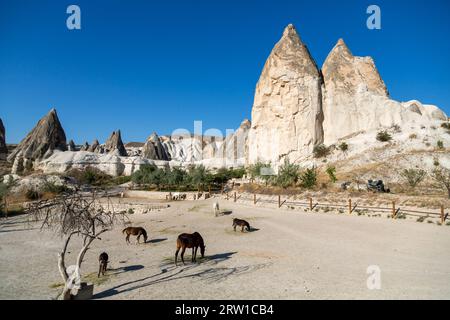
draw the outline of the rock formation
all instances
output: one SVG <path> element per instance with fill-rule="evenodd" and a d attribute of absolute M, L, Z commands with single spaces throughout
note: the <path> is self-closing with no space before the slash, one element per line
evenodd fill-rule
<path fill-rule="evenodd" d="M 14 162 L 12 173 L 19 173 L 25 170 L 32 170 L 36 162 L 47 158 L 52 154 L 54 150 L 66 151 L 67 146 L 65 133 L 59 120 L 55 109 L 52 109 L 47 115 L 40 120 L 35 127 L 20 143 L 7 158 L 9 162 Z"/>
<path fill-rule="evenodd" d="M 154 160 L 163 160 L 167 161 L 171 159 L 170 158 L 163 145 L 159 136 L 155 133 L 153 133 L 153 134 L 149 136 L 146 142 L 143 147 L 142 152 L 142 156 L 147 159 Z"/>
<path fill-rule="evenodd" d="M 81 148 L 80 147 L 80 151 L 88 151 L 90 146 L 88 143 L 89 142 L 85 142 Z"/>
<path fill-rule="evenodd" d="M 241 124 L 239 128 L 231 135 L 227 136 L 218 151 L 216 157 L 222 158 L 224 161 L 224 166 L 233 166 L 233 167 L 245 165 L 245 159 L 248 152 L 248 135 L 251 128 L 251 122 L 246 118 Z"/>
<path fill-rule="evenodd" d="M 5 129 L 2 121 L 0 118 L 0 160 L 6 160 L 6 158 L 8 151 L 6 144 L 5 133 Z"/>
<path fill-rule="evenodd" d="M 100 144 L 98 140 L 96 138 L 89 147 L 88 145 L 88 147 L 86 151 L 91 152 L 95 152 L 99 153 L 98 151 Z"/>
<path fill-rule="evenodd" d="M 286 157 L 293 162 L 301 159 L 306 155 L 312 152 L 314 146 L 323 142 L 323 130 L 322 126 L 323 118 L 321 93 L 322 79 L 321 75 L 314 60 L 311 56 L 308 49 L 302 42 L 293 25 L 289 25 L 284 31 L 283 35 L 272 51 L 265 65 L 257 85 L 252 112 L 252 127 L 249 133 L 248 142 L 248 163 L 254 163 L 258 161 L 271 162 L 276 165 Z"/>
<path fill-rule="evenodd" d="M 407 123 L 427 122 L 433 118 L 445 118 L 445 114 L 436 107 L 432 106 L 424 106 L 419 102 L 402 104 L 389 98 L 389 93 L 371 57 L 355 57 L 341 38 L 328 56 L 322 68 L 322 72 L 324 80 L 323 101 L 324 120 L 323 124 L 324 130 L 324 142 L 328 145 L 335 143 L 340 140 L 360 132 L 367 132 L 382 128 L 386 128 Z"/>
<path fill-rule="evenodd" d="M 104 152 L 110 154 L 114 154 L 118 156 L 124 156 L 124 157 L 128 156 L 125 148 L 121 138 L 121 134 L 120 130 L 118 130 L 113 132 L 106 142 L 104 148 Z"/>
<path fill-rule="evenodd" d="M 77 151 L 76 145 L 75 144 L 73 140 L 70 140 L 67 146 L 67 150 L 70 151 L 75 152 L 73 151 Z"/>

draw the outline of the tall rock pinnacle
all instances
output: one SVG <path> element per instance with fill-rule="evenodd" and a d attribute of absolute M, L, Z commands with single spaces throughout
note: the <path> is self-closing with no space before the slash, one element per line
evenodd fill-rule
<path fill-rule="evenodd" d="M 324 83 L 323 97 L 324 125 L 324 136 L 325 144 L 335 143 L 340 139 L 352 134 L 383 125 L 389 125 L 398 120 L 400 110 L 385 108 L 389 103 L 389 93 L 371 57 L 355 57 L 341 38 L 327 57 L 322 68 Z"/>
<path fill-rule="evenodd" d="M 105 144 L 105 152 L 108 153 L 113 153 L 119 156 L 128 156 L 122 140 L 121 138 L 121 134 L 120 130 L 116 130 L 118 131 L 114 131 L 108 139 Z"/>
<path fill-rule="evenodd" d="M 6 144 L 5 133 L 5 129 L 2 121 L 0 118 L 0 160 L 5 160 L 8 152 Z"/>
<path fill-rule="evenodd" d="M 58 118 L 56 110 L 52 109 L 49 113 L 40 120 L 34 128 L 20 143 L 8 157 L 9 163 L 14 161 L 13 170 L 14 173 L 18 173 L 24 170 L 30 170 L 34 167 L 34 162 L 42 160 L 49 157 L 53 152 L 55 150 L 65 151 L 67 149 L 66 136 L 63 128 Z"/>
<path fill-rule="evenodd" d="M 312 151 L 314 146 L 323 142 L 323 117 L 321 92 L 322 78 L 317 66 L 308 49 L 302 42 L 293 25 L 289 25 L 285 28 L 281 40 L 276 44 L 267 60 L 257 85 L 252 113 L 252 127 L 249 133 L 248 142 L 248 163 L 254 163 L 258 161 L 271 162 L 278 165 L 286 156 L 290 161 L 295 161 Z"/>

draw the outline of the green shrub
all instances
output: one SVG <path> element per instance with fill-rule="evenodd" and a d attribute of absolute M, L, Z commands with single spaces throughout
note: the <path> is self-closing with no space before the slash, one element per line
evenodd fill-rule
<path fill-rule="evenodd" d="M 56 184 L 55 182 L 46 181 L 43 187 L 42 186 L 42 191 L 54 194 L 59 194 L 67 192 L 71 191 L 70 190 L 67 186 L 63 185 Z"/>
<path fill-rule="evenodd" d="M 298 182 L 300 174 L 299 173 L 299 166 L 294 164 L 291 164 L 288 159 L 285 159 L 284 165 L 280 166 L 278 174 L 276 178 L 276 184 L 281 187 L 283 188 L 287 188 L 293 186 Z"/>
<path fill-rule="evenodd" d="M 385 130 L 377 133 L 376 139 L 381 142 L 387 142 L 392 140 L 392 136 Z"/>
<path fill-rule="evenodd" d="M 75 178 L 79 184 L 85 184 L 97 186 L 102 186 L 110 184 L 113 178 L 100 170 L 94 167 L 87 167 L 83 169 L 72 169 L 65 175 Z"/>
<path fill-rule="evenodd" d="M 306 188 L 310 189 L 316 186 L 317 180 L 317 172 L 315 167 L 313 167 L 305 170 L 300 176 L 301 185 Z"/>
<path fill-rule="evenodd" d="M 314 147 L 313 152 L 315 158 L 322 158 L 328 156 L 330 152 L 330 149 L 326 146 L 322 144 L 321 144 Z"/>
<path fill-rule="evenodd" d="M 342 142 L 339 146 L 339 149 L 343 152 L 344 152 L 348 151 L 349 147 L 347 143 L 346 142 Z"/>
<path fill-rule="evenodd" d="M 450 130 L 450 122 L 445 122 L 441 124 L 441 127 L 445 129 Z"/>
<path fill-rule="evenodd" d="M 441 150 L 445 149 L 444 148 L 444 144 L 443 141 L 439 140 L 438 142 L 437 140 L 437 148 Z"/>
<path fill-rule="evenodd" d="M 331 166 L 326 169 L 326 172 L 329 178 L 332 183 L 336 183 L 337 181 L 336 172 L 336 168 L 333 166 Z"/>
<path fill-rule="evenodd" d="M 25 193 L 25 195 L 27 199 L 32 201 L 40 199 L 42 196 L 40 192 L 34 189 L 28 189 Z"/>
<path fill-rule="evenodd" d="M 401 171 L 400 176 L 406 180 L 410 187 L 415 188 L 419 183 L 423 181 L 427 174 L 425 170 L 413 169 L 405 169 Z"/>

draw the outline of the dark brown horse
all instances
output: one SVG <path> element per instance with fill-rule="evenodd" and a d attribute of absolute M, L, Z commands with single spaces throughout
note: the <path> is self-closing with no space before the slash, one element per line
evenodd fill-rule
<path fill-rule="evenodd" d="M 105 275 L 107 268 L 108 260 L 109 258 L 107 253 L 105 252 L 104 252 L 100 254 L 99 259 L 99 269 L 98 276 L 99 278 L 100 274 Z"/>
<path fill-rule="evenodd" d="M 251 230 L 250 225 L 247 221 L 235 218 L 234 220 L 233 218 L 233 227 L 235 232 L 237 226 L 242 227 L 241 232 L 245 232 L 244 231 L 245 226 L 247 229 L 247 231 L 249 231 Z"/>
<path fill-rule="evenodd" d="M 126 241 L 128 245 L 131 242 L 129 241 L 130 235 L 137 236 L 137 243 L 140 243 L 140 240 L 141 234 L 144 238 L 144 243 L 148 242 L 147 241 L 147 233 L 145 229 L 141 227 L 129 227 L 123 230 L 124 235 L 126 232 Z"/>
<path fill-rule="evenodd" d="M 180 249 L 182 249 L 181 254 L 181 259 L 184 265 L 185 265 L 184 259 L 184 255 L 186 248 L 192 248 L 192 262 L 196 262 L 196 258 L 198 247 L 200 247 L 202 258 L 204 258 L 205 249 L 204 240 L 198 232 L 191 234 L 187 234 L 185 233 L 178 236 L 177 241 L 177 247 L 175 255 L 175 264 L 177 267 L 177 260 Z"/>

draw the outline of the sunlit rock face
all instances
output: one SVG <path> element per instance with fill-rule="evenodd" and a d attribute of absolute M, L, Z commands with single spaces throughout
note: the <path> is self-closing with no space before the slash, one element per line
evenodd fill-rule
<path fill-rule="evenodd" d="M 341 38 L 328 56 L 322 68 L 324 83 L 323 91 L 324 131 L 324 142 L 328 145 L 335 143 L 358 132 L 368 132 L 383 128 L 387 128 L 397 125 L 401 126 L 407 123 L 425 123 L 431 120 L 446 119 L 445 114 L 436 107 L 423 105 L 419 102 L 401 103 L 390 99 L 388 91 L 371 57 L 355 57 Z"/>
<path fill-rule="evenodd" d="M 323 142 L 323 117 L 321 92 L 322 78 L 314 60 L 311 56 L 308 49 L 302 42 L 294 27 L 290 24 L 284 31 L 282 38 L 275 46 L 266 62 L 259 80 L 257 84 L 252 112 L 252 127 L 249 133 L 247 162 L 251 164 L 258 161 L 271 162 L 276 165 L 286 157 L 293 162 L 301 160 L 304 156 L 312 152 L 314 146 Z"/>
<path fill-rule="evenodd" d="M 55 109 L 52 109 L 48 114 L 41 119 L 33 129 L 20 143 L 7 158 L 9 162 L 14 162 L 13 166 L 12 173 L 21 173 L 25 171 L 32 171 L 36 163 L 51 156 L 54 150 L 59 150 L 64 151 L 67 149 L 66 136 L 58 117 Z"/>

